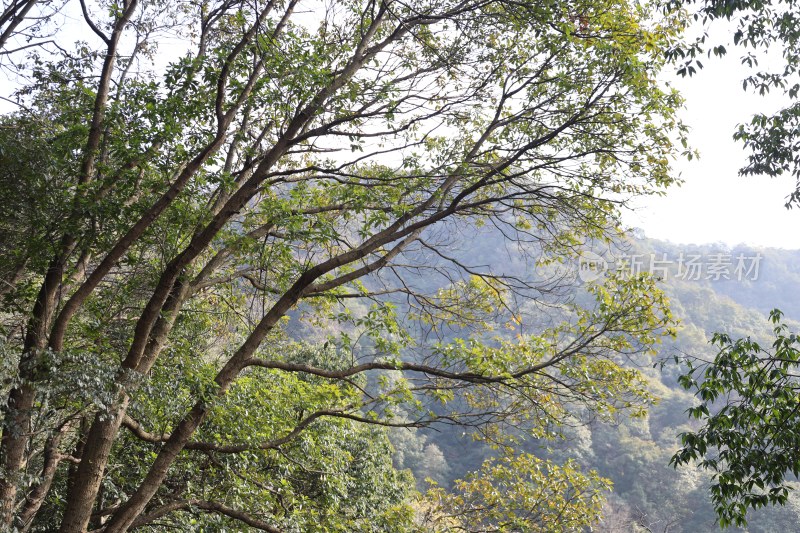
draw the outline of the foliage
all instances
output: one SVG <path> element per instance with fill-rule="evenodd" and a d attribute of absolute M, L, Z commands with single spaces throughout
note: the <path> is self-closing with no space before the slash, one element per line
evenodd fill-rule
<path fill-rule="evenodd" d="M 166 479 L 149 512 L 136 521 L 154 532 L 168 527 L 212 530 L 249 531 L 243 524 L 208 508 L 211 503 L 244 512 L 252 519 L 273 525 L 283 531 L 407 531 L 413 516 L 413 481 L 408 472 L 393 469 L 392 450 L 385 428 L 362 424 L 350 419 L 336 417 L 336 409 L 359 398 L 357 384 L 333 383 L 311 376 L 255 368 L 241 377 L 224 398 L 212 406 L 205 426 L 198 432 L 196 442 L 177 461 L 171 475 Z M 185 409 L 185 399 L 193 394 L 198 381 L 176 378 L 175 367 L 192 363 L 173 356 L 168 363 L 155 369 L 151 377 L 132 400 L 126 433 L 116 443 L 112 461 L 117 469 L 106 478 L 101 498 L 109 504 L 135 487 L 170 430 L 171 414 Z M 281 350 L 286 360 L 313 362 L 330 368 L 343 367 L 343 361 L 333 349 L 288 345 Z M 296 438 L 289 438 L 306 414 L 326 410 L 331 416 L 315 418 Z M 198 361 L 194 375 L 213 374 L 213 365 Z M 147 420 L 149 428 L 142 427 L 137 420 Z"/>
<path fill-rule="evenodd" d="M 789 471 L 797 477 L 798 465 L 795 459 L 797 446 L 795 413 L 797 401 L 794 368 L 797 361 L 796 338 L 781 321 L 781 311 L 774 310 L 770 313 L 775 339 L 770 350 L 762 348 L 763 344 L 749 337 L 735 340 L 727 333 L 715 333 L 711 341 L 719 350 L 713 361 L 696 365 L 688 358 L 689 372 L 680 377 L 681 386 L 696 393 L 702 403 L 688 410 L 691 416 L 704 422 L 700 429 L 682 434 L 683 447 L 671 460 L 677 466 L 699 460 L 701 466 L 714 473 L 711 495 L 721 526 L 745 525 L 749 510 L 772 504 L 787 504 L 791 483 L 785 479 Z M 741 170 L 742 174 L 776 176 L 788 173 L 797 178 L 797 189 L 789 195 L 786 208 L 800 202 L 800 160 L 797 155 L 800 80 L 798 69 L 800 65 L 800 34 L 796 31 L 800 20 L 800 5 L 793 0 L 720 2 L 687 0 L 665 2 L 670 10 L 678 5 L 695 6 L 694 19 L 708 25 L 721 18 L 733 22 L 732 44 L 745 50 L 740 62 L 752 71 L 742 82 L 742 87 L 763 95 L 779 90 L 790 103 L 773 114 L 758 113 L 746 124 L 740 125 L 734 135 L 751 151 L 748 164 Z M 702 65 L 698 58 L 704 51 L 719 57 L 728 53 L 724 45 L 707 45 L 707 33 L 689 46 L 678 46 L 668 50 L 667 57 L 683 61 L 678 74 L 692 76 Z M 787 272 L 776 286 L 782 289 L 793 275 Z M 766 286 L 765 294 L 775 287 Z M 763 68 L 758 61 L 767 62 Z"/>
<path fill-rule="evenodd" d="M 617 243 L 616 255 L 640 256 L 646 266 L 651 257 L 672 259 L 674 263 L 660 285 L 669 299 L 670 310 L 678 324 L 675 337 L 665 337 L 655 357 L 633 355 L 615 360 L 625 369 L 637 369 L 649 395 L 659 400 L 649 405 L 645 416 L 630 419 L 626 409 L 602 420 L 576 406 L 560 413 L 558 426 L 549 426 L 555 438 L 538 438 L 517 434 L 516 449 L 559 464 L 576 460 L 584 472 L 595 469 L 602 477 L 613 480 L 613 493 L 608 495 L 601 522 L 591 526 L 597 532 L 648 531 L 683 533 L 715 530 L 717 517 L 708 495 L 712 472 L 694 467 L 673 468 L 667 465 L 680 444 L 677 434 L 698 430 L 698 421 L 686 419 L 686 410 L 696 405 L 695 396 L 677 383 L 683 368 L 673 363 L 674 354 L 687 354 L 709 360 L 716 354 L 709 342 L 714 331 L 722 331 L 734 338 L 749 335 L 757 342 L 767 347 L 772 332 L 765 319 L 769 304 L 777 299 L 787 304 L 787 318 L 799 315 L 796 299 L 800 291 L 797 251 L 713 245 L 683 245 L 640 238 Z M 464 478 L 497 452 L 486 443 L 474 443 L 461 427 L 439 427 L 437 431 L 402 431 L 402 441 L 393 432 L 392 439 L 404 448 L 396 453 L 402 467 L 411 468 L 418 480 L 424 479 L 433 465 L 432 475 L 443 488 L 451 488 L 455 480 Z M 757 280 L 745 279 L 682 279 L 676 265 L 680 255 L 713 258 L 719 254 L 748 257 L 762 255 Z M 729 527 L 735 532 L 761 533 L 793 529 L 798 520 L 800 504 L 797 491 L 790 491 L 786 506 L 749 510 L 747 528 Z M 500 237 L 475 240 L 458 255 L 461 260 L 472 256 L 481 261 L 502 263 L 507 273 L 521 277 L 529 266 L 516 259 L 506 261 L 505 244 Z M 516 329 L 499 328 L 490 333 L 510 343 L 542 312 L 537 302 L 529 301 L 518 310 L 523 324 Z M 573 298 L 588 306 L 582 289 Z M 789 328 L 796 332 L 799 324 L 786 318 Z M 552 317 L 557 312 L 550 305 L 546 311 Z"/>
<path fill-rule="evenodd" d="M 688 359 L 689 369 L 680 379 L 681 385 L 688 390 L 692 390 L 700 400 L 700 404 L 689 409 L 690 416 L 702 422 L 701 429 L 681 434 L 682 449 L 671 460 L 676 467 L 698 461 L 700 466 L 714 472 L 711 496 L 722 526 L 745 525 L 748 508 L 756 509 L 771 504 L 785 504 L 789 494 L 788 472 L 797 477 L 800 467 L 796 451 L 800 445 L 798 401 L 797 367 L 800 361 L 797 335 L 788 333 L 788 326 L 781 323 L 782 314 L 775 309 L 769 316 L 774 326 L 775 339 L 770 351 L 751 338 L 733 340 L 730 336 L 720 333 L 714 335 L 712 342 L 720 350 L 712 362 L 697 364 Z"/>
<path fill-rule="evenodd" d="M 449 532 L 454 531 L 477 532 L 513 531 L 522 533 L 578 531 L 590 526 L 599 519 L 603 501 L 603 493 L 611 488 L 609 481 L 598 476 L 596 472 L 581 473 L 574 463 L 568 462 L 560 466 L 528 454 L 486 460 L 479 471 L 455 482 L 453 493 L 448 493 L 437 487 L 432 488 L 426 495 L 426 520 L 433 525 L 434 531 Z"/>
<path fill-rule="evenodd" d="M 790 103 L 773 114 L 756 113 L 748 124 L 739 125 L 733 137 L 740 140 L 750 152 L 748 164 L 740 170 L 742 174 L 775 176 L 790 174 L 798 179 L 798 189 L 788 197 L 787 208 L 800 200 L 800 160 L 793 148 L 798 142 L 797 134 L 800 117 L 800 104 L 797 100 L 800 92 L 800 36 L 796 29 L 800 24 L 800 4 L 794 0 L 743 0 L 722 2 L 707 0 L 670 0 L 663 3 L 671 10 L 683 4 L 692 12 L 693 17 L 707 28 L 719 20 L 733 21 L 732 45 L 742 49 L 741 64 L 749 68 L 751 73 L 742 80 L 742 88 L 763 95 L 775 90 L 781 92 Z M 722 56 L 728 52 L 725 44 L 709 43 L 708 32 L 689 45 L 678 45 L 667 50 L 667 57 L 680 63 L 678 74 L 690 76 L 703 66 L 700 60 L 703 54 Z"/>
<path fill-rule="evenodd" d="M 608 278 L 572 301 L 568 281 L 512 276 L 450 253 L 459 244 L 470 243 L 481 228 L 496 227 L 521 255 L 547 254 L 542 263 L 571 260 L 587 240 L 607 241 L 620 233 L 619 206 L 632 196 L 658 193 L 675 181 L 668 166 L 685 131 L 676 116 L 681 97 L 656 81 L 664 62 L 658 51 L 679 41 L 680 11 L 659 15 L 654 6 L 621 0 L 563 3 L 470 0 L 338 1 L 308 6 L 294 0 L 190 2 L 120 0 L 79 3 L 88 39 L 69 48 L 38 46 L 30 55 L 4 48 L 21 72 L 21 88 L 6 98 L 19 106 L 2 118 L 4 181 L 0 188 L 4 353 L 9 353 L 0 452 L 0 528 L 125 531 L 192 516 L 210 528 L 237 522 L 270 532 L 280 527 L 308 529 L 311 518 L 334 530 L 371 527 L 367 517 L 403 524 L 406 479 L 387 464 L 388 446 L 378 427 L 418 427 L 452 423 L 487 441 L 507 445 L 528 436 L 553 436 L 569 412 L 612 420 L 621 409 L 638 413 L 651 402 L 638 372 L 621 367 L 626 358 L 651 351 L 673 324 L 664 298 L 648 277 Z M 291 349 L 296 322 L 337 350 Z M 529 329 L 516 308 L 531 300 L 550 306 Z M 488 335 L 502 325 L 527 331 L 512 341 Z M 184 45 L 154 61 L 176 35 Z M 371 457 L 360 472 L 352 457 Z"/>

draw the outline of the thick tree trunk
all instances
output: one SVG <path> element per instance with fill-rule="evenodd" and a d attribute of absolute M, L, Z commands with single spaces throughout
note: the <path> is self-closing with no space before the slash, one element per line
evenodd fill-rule
<path fill-rule="evenodd" d="M 185 268 L 204 251 L 227 221 L 238 211 L 256 190 L 255 182 L 248 188 L 241 188 L 210 224 L 197 233 L 185 250 L 167 266 L 153 294 L 136 325 L 134 339 L 123 365 L 124 370 L 146 374 L 158 356 L 180 308 L 191 287 L 179 280 Z M 80 466 L 67 502 L 64 519 L 60 531 L 64 533 L 78 533 L 84 531 L 88 523 L 109 453 L 127 409 L 129 391 L 122 382 L 124 398 L 112 413 L 106 414 L 114 423 L 96 417 L 89 433 Z M 179 453 L 205 415 L 203 410 L 194 427 L 185 420 L 186 441 L 181 440 L 179 433 L 172 447 L 177 446 L 175 456 Z M 277 144 L 262 165 L 267 170 L 281 157 L 287 148 L 286 142 Z M 162 476 L 130 521 L 125 521 L 127 528 L 138 515 L 163 481 Z M 164 457 L 164 475 L 174 459 Z"/>
<path fill-rule="evenodd" d="M 81 461 L 71 480 L 65 512 L 61 527 L 61 532 L 83 532 L 89 522 L 112 447 L 126 413 L 131 391 L 125 388 L 124 380 L 118 380 L 121 389 L 119 402 L 108 411 L 96 416 L 87 434 L 81 455 Z M 191 287 L 179 282 L 153 329 L 153 336 L 145 351 L 147 358 L 143 361 L 138 361 L 140 365 L 139 371 L 145 373 L 149 370 L 163 347 L 168 334 Z M 123 373 L 135 370 L 126 367 Z"/>
<path fill-rule="evenodd" d="M 13 514 L 17 496 L 17 486 L 16 479 L 25 461 L 26 449 L 29 439 L 31 410 L 35 400 L 35 389 L 31 384 L 37 374 L 41 352 L 48 343 L 47 333 L 55 312 L 56 298 L 62 286 L 64 268 L 75 247 L 76 237 L 65 233 L 59 250 L 49 267 L 35 303 L 20 362 L 20 375 L 21 385 L 11 390 L 9 394 L 6 419 L 12 421 L 4 427 L 0 448 L 3 470 L 0 482 L 0 528 L 9 528 L 13 520 Z M 102 138 L 102 124 L 104 119 L 119 40 L 137 5 L 138 0 L 128 0 L 120 17 L 116 20 L 112 35 L 105 41 L 108 46 L 97 91 L 89 133 L 77 184 L 86 184 L 92 180 L 95 171 L 96 155 Z M 81 188 L 75 197 L 71 220 L 76 223 L 82 215 L 81 203 L 85 191 Z"/>
<path fill-rule="evenodd" d="M 146 506 L 161 485 L 174 461 L 202 422 L 206 415 L 205 405 L 197 404 L 174 430 L 169 439 L 162 448 L 159 454 L 139 488 L 123 507 L 114 514 L 106 526 L 104 533 L 122 533 L 127 532 L 133 523 L 143 512 Z M 66 530 L 62 528 L 62 533 L 70 532 L 81 533 L 81 530 Z"/>
<path fill-rule="evenodd" d="M 80 463 L 75 474 L 74 479 L 67 496 L 66 508 L 60 529 L 61 533 L 83 533 L 88 525 L 100 485 L 102 481 L 110 451 L 123 419 L 129 400 L 124 393 L 113 413 L 102 413 L 97 415 L 87 437 Z"/>
<path fill-rule="evenodd" d="M 10 529 L 17 497 L 19 476 L 26 461 L 26 452 L 31 429 L 31 412 L 35 399 L 35 389 L 33 382 L 37 374 L 41 352 L 46 344 L 46 332 L 55 310 L 56 299 L 62 280 L 65 260 L 74 248 L 74 241 L 65 237 L 58 257 L 50 264 L 33 308 L 32 316 L 29 322 L 19 366 L 19 374 L 20 384 L 10 390 L 4 410 L 5 423 L 0 441 L 0 457 L 2 461 L 2 471 L 0 475 L 0 529 Z"/>
<path fill-rule="evenodd" d="M 0 482 L 0 529 L 9 528 L 13 520 L 13 515 L 22 468 L 26 459 L 25 454 L 27 438 L 30 431 L 30 414 L 35 394 L 32 387 L 26 383 L 13 389 L 9 396 L 9 405 L 6 410 L 6 422 L 3 434 L 1 452 L 4 460 L 2 478 Z"/>
<path fill-rule="evenodd" d="M 147 505 L 165 479 L 170 468 L 202 422 L 207 414 L 205 402 L 198 402 L 184 417 L 174 430 L 162 448 L 143 481 L 137 490 L 123 506 L 113 514 L 103 533 L 126 533 L 137 517 L 143 513 Z M 319 276 L 322 272 L 306 272 L 275 304 L 264 317 L 253 332 L 216 376 L 215 381 L 219 387 L 217 392 L 220 396 L 224 395 L 248 360 L 275 325 L 299 299 L 304 289 Z M 77 533 L 81 530 L 69 530 Z"/>

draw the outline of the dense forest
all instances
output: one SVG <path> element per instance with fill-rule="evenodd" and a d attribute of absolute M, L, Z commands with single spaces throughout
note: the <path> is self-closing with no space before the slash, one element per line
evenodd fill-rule
<path fill-rule="evenodd" d="M 679 434 L 698 427 L 687 415 L 687 410 L 698 403 L 693 393 L 680 386 L 677 379 L 687 370 L 683 360 L 686 356 L 713 359 L 716 349 L 710 342 L 714 332 L 725 332 L 736 338 L 752 336 L 769 344 L 773 328 L 767 318 L 774 305 L 782 308 L 794 331 L 799 331 L 800 251 L 717 245 L 683 245 L 651 240 L 636 232 L 616 246 L 614 254 L 608 254 L 609 266 L 624 269 L 638 268 L 662 277 L 661 285 L 669 298 L 671 310 L 679 323 L 676 338 L 665 340 L 656 353 L 631 359 L 626 363 L 646 375 L 649 389 L 658 399 L 642 417 L 621 416 L 612 421 L 573 422 L 558 439 L 526 441 L 524 448 L 532 454 L 562 462 L 573 458 L 585 469 L 593 469 L 613 483 L 604 510 L 604 519 L 591 530 L 605 532 L 647 531 L 673 533 L 717 530 L 717 518 L 709 498 L 709 474 L 694 466 L 675 468 L 669 463 L 680 446 Z M 419 488 L 427 488 L 426 477 L 445 486 L 477 469 L 483 460 L 497 453 L 488 446 L 478 447 L 459 430 L 441 430 L 411 433 L 407 430 L 395 430 L 391 435 L 396 448 L 395 465 L 413 470 Z M 786 506 L 750 512 L 748 527 L 731 531 L 770 532 L 793 529 L 800 519 L 800 494 L 792 494 Z M 477 254 L 486 265 L 519 270 L 523 267 L 505 262 L 508 253 L 500 239 L 489 239 L 480 247 L 472 243 L 465 253 Z M 700 257 L 701 272 L 681 273 L 681 258 Z M 745 258 L 754 270 L 740 278 L 734 273 L 739 255 Z M 707 270 L 721 258 L 728 267 L 718 274 Z M 564 269 L 576 273 L 580 263 L 576 262 Z"/>
<path fill-rule="evenodd" d="M 572 0 L 9 0 L 0 14 L 0 532 L 123 533 L 130 531 L 439 532 L 704 531 L 727 526 L 765 532 L 794 527 L 800 507 L 792 488 L 800 470 L 798 254 L 787 251 L 675 246 L 627 233 L 622 213 L 637 202 L 681 184 L 675 161 L 695 159 L 682 95 L 665 80 L 673 73 L 691 78 L 708 58 L 728 53 L 707 31 L 723 20 L 733 29 L 727 44 L 742 53 L 743 87 L 758 93 L 783 92 L 786 105 L 771 115 L 759 114 L 733 132 L 748 154 L 742 175 L 798 175 L 800 10 L 795 1 Z M 757 54 L 780 49 L 778 70 L 759 66 Z M 788 207 L 800 202 L 800 186 L 785 199 Z"/>

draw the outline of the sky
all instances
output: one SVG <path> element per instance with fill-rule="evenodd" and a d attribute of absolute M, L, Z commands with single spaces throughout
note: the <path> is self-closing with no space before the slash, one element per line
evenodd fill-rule
<path fill-rule="evenodd" d="M 742 145 L 731 138 L 737 124 L 748 121 L 754 112 L 768 112 L 780 107 L 782 96 L 776 95 L 765 98 L 744 92 L 740 83 L 746 72 L 739 62 L 740 51 L 728 45 L 729 55 L 704 61 L 705 68 L 692 78 L 680 78 L 667 66 L 664 78 L 680 90 L 687 102 L 681 117 L 690 128 L 690 145 L 700 152 L 700 159 L 691 161 L 677 160 L 674 167 L 684 181 L 683 186 L 668 188 L 666 196 L 637 199 L 631 209 L 623 213 L 623 222 L 627 227 L 643 229 L 646 236 L 682 244 L 724 243 L 728 245 L 747 244 L 752 246 L 800 249 L 800 207 L 788 211 L 784 206 L 786 197 L 794 188 L 794 178 L 739 177 L 738 170 L 746 161 L 746 153 Z M 67 31 L 81 37 L 86 38 L 79 13 L 62 13 Z M 712 36 L 718 42 L 724 42 L 731 29 L 718 26 Z M 9 80 L 0 79 L 0 95 L 9 95 Z M 11 106 L 0 100 L 0 112 L 10 111 Z"/>
<path fill-rule="evenodd" d="M 793 177 L 770 178 L 762 176 L 739 177 L 738 170 L 746 163 L 747 153 L 742 144 L 732 138 L 737 125 L 748 121 L 755 112 L 771 112 L 786 101 L 783 95 L 760 96 L 744 92 L 741 82 L 746 72 L 739 62 L 740 53 L 732 47 L 728 47 L 728 56 L 703 61 L 704 68 L 691 78 L 681 78 L 670 72 L 666 77 L 686 98 L 686 108 L 682 114 L 683 121 L 690 127 L 690 145 L 701 153 L 699 160 L 676 162 L 675 167 L 684 181 L 683 186 L 669 188 L 665 197 L 653 197 L 635 202 L 635 210 L 623 214 L 623 220 L 628 226 L 643 229 L 646 236 L 683 244 L 724 243 L 731 246 L 743 243 L 756 246 L 800 249 L 800 209 L 787 210 L 784 206 L 786 198 L 796 187 Z"/>

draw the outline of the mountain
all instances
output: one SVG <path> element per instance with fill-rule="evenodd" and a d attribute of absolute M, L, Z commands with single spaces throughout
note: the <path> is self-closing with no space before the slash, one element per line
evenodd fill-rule
<path fill-rule="evenodd" d="M 603 264 L 601 270 L 624 269 L 651 273 L 661 279 L 660 285 L 670 299 L 672 312 L 680 323 L 676 337 L 663 343 L 657 355 L 626 362 L 642 371 L 659 402 L 642 418 L 621 417 L 617 423 L 576 424 L 562 428 L 563 438 L 552 440 L 529 440 L 524 447 L 540 456 L 558 460 L 577 459 L 584 468 L 593 468 L 615 483 L 606 507 L 606 520 L 593 531 L 611 533 L 633 531 L 680 533 L 718 531 L 708 493 L 709 474 L 694 468 L 673 469 L 669 464 L 671 457 L 679 447 L 679 434 L 693 427 L 685 412 L 696 400 L 678 385 L 677 379 L 684 369 L 676 360 L 684 356 L 711 358 L 715 352 L 708 342 L 714 332 L 725 332 L 734 337 L 770 338 L 771 328 L 766 316 L 771 309 L 780 308 L 794 331 L 800 331 L 800 251 L 754 248 L 739 246 L 731 248 L 718 244 L 685 246 L 648 239 L 640 235 L 610 248 L 594 249 L 590 256 Z M 493 450 L 475 443 L 460 428 L 440 427 L 433 431 L 394 430 L 395 465 L 413 470 L 421 489 L 428 477 L 445 486 L 477 467 Z M 494 271 L 512 275 L 531 274 L 532 263 L 510 258 L 505 240 L 484 238 L 471 240 L 468 249 L 457 251 L 461 256 Z M 767 508 L 751 514 L 748 533 L 795 530 L 800 520 L 800 490 L 784 508 Z M 580 260 L 575 264 L 548 268 L 573 269 L 580 275 Z M 535 320 L 537 311 L 532 307 L 526 313 Z M 574 297 L 581 297 L 579 287 Z"/>

